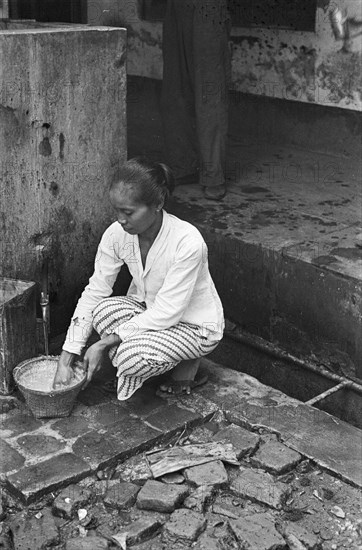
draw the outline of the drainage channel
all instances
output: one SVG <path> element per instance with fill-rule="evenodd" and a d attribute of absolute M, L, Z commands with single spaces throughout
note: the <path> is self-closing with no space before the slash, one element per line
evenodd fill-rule
<path fill-rule="evenodd" d="M 236 326 L 235 328 L 227 329 L 223 340 L 217 349 L 210 355 L 211 359 L 233 369 L 253 376 L 263 383 L 281 391 L 292 397 L 333 415 L 361 429 L 362 425 L 362 384 L 357 380 L 339 375 L 329 370 L 324 366 L 294 356 L 263 339 L 247 333 Z"/>

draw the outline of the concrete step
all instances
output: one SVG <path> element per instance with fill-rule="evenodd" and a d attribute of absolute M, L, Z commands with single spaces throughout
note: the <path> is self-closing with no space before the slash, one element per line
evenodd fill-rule
<path fill-rule="evenodd" d="M 361 456 L 362 452 L 362 430 L 355 427 L 325 412 L 292 398 L 281 392 L 263 384 L 251 376 L 228 369 L 204 359 L 203 366 L 209 374 L 209 383 L 199 390 L 198 394 L 209 400 L 221 409 L 229 421 L 253 431 L 264 429 L 276 433 L 284 444 L 345 481 L 362 488 Z"/>
<path fill-rule="evenodd" d="M 83 393 L 70 418 L 41 420 L 35 420 L 24 406 L 2 415 L 0 434 L 0 471 L 10 492 L 27 504 L 35 501 L 44 495 L 90 475 L 108 466 L 112 466 L 167 440 L 188 427 L 194 427 L 221 413 L 230 421 L 254 432 L 261 430 L 276 433 L 281 442 L 345 481 L 356 486 L 362 486 L 362 474 L 360 465 L 362 431 L 261 383 L 251 376 L 223 367 L 203 358 L 201 368 L 209 375 L 209 382 L 204 386 L 199 388 L 190 396 L 171 396 L 167 394 L 157 394 L 157 383 L 145 385 L 128 402 L 118 402 L 114 397 L 102 394 L 96 384 L 90 385 Z"/>
<path fill-rule="evenodd" d="M 344 201 L 339 196 L 329 195 L 325 189 L 313 190 L 313 184 L 303 184 L 301 190 L 285 181 L 253 185 L 249 177 L 245 184 L 238 182 L 230 186 L 230 191 L 221 202 L 204 199 L 199 185 L 178 187 L 169 208 L 171 213 L 197 226 L 208 245 L 210 270 L 223 303 L 226 317 L 253 334 L 279 345 L 297 356 L 314 357 L 336 372 L 341 370 L 353 376 L 362 378 L 362 253 L 356 244 L 361 233 L 361 225 L 356 212 L 337 210 L 338 216 L 332 210 L 325 216 L 322 206 L 317 207 L 316 203 Z M 263 156 L 260 154 L 257 166 L 262 167 Z"/>

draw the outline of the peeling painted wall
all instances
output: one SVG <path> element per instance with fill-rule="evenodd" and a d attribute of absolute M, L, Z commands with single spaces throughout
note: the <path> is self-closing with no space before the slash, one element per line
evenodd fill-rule
<path fill-rule="evenodd" d="M 114 216 L 108 201 L 108 184 L 118 164 L 126 159 L 126 119 L 125 104 L 126 82 L 125 59 L 126 33 L 125 29 L 77 27 L 47 28 L 40 28 L 1 31 L 0 37 L 0 185 L 0 275 L 41 282 L 42 250 L 49 258 L 51 317 L 57 331 L 66 327 L 77 297 L 92 272 L 96 248 L 102 233 Z"/>
<path fill-rule="evenodd" d="M 362 0 L 317 0 L 316 28 L 315 32 L 300 32 L 288 30 L 253 28 L 232 28 L 232 84 L 234 90 L 252 94 L 356 110 L 362 110 L 362 35 L 360 34 L 351 40 L 349 52 L 342 51 L 342 41 L 336 41 L 333 35 L 329 19 L 329 10 L 337 6 L 348 10 L 348 15 L 362 20 Z M 162 23 L 142 21 L 139 16 L 138 0 L 88 0 L 88 21 L 93 24 L 125 25 L 128 29 L 128 74 L 162 79 Z M 360 29 L 355 29 L 354 33 L 362 32 L 362 24 Z"/>
<path fill-rule="evenodd" d="M 357 110 L 362 110 L 362 77 L 361 66 L 362 43 L 360 35 L 351 40 L 350 52 L 342 51 L 342 43 L 334 39 L 329 18 L 329 10 L 337 5 L 347 9 L 349 16 L 357 17 L 362 20 L 362 2 L 358 0 L 331 1 L 317 0 L 316 32 L 296 32 L 285 30 L 249 29 L 233 29 L 234 42 L 232 63 L 233 69 L 233 82 L 236 90 L 255 94 Z"/>

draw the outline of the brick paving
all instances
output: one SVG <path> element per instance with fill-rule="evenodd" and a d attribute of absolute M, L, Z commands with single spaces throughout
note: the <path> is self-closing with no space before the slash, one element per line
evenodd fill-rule
<path fill-rule="evenodd" d="M 300 454 L 281 443 L 277 441 L 269 441 L 260 446 L 256 453 L 252 456 L 251 460 L 252 464 L 263 468 L 267 471 L 272 473 L 279 474 L 286 472 L 296 466 L 300 462 L 302 458 Z"/>
<path fill-rule="evenodd" d="M 76 406 L 70 418 L 35 420 L 23 406 L 5 412 L 0 418 L 0 466 L 4 483 L 0 501 L 0 548 L 20 550 L 52 547 L 58 550 L 97 550 L 123 548 L 138 550 L 185 550 L 191 547 L 197 550 L 236 550 L 249 547 L 259 550 L 294 549 L 297 540 L 300 548 L 319 550 L 362 549 L 361 495 L 359 489 L 344 481 L 343 459 L 329 463 L 329 455 L 310 461 L 310 451 L 304 454 L 296 444 L 305 434 L 312 416 L 305 412 L 298 432 L 298 422 L 290 416 L 292 408 L 299 415 L 299 403 L 243 375 L 211 365 L 208 370 L 210 382 L 190 396 L 155 395 L 154 387 L 145 387 L 128 402 L 120 403 L 110 396 L 103 396 L 93 387 Z M 214 442 L 231 442 L 239 460 L 240 466 L 232 466 L 217 460 L 154 481 L 147 459 L 147 450 L 170 446 Z M 287 406 L 290 422 L 288 432 L 276 430 L 280 411 Z M 332 444 L 323 440 L 322 431 L 331 424 L 323 417 L 314 434 L 323 447 L 328 450 Z M 354 485 L 358 475 L 353 473 L 353 452 L 347 469 Z M 275 404 L 274 415 L 267 410 L 272 399 Z M 326 471 L 335 472 L 339 466 L 340 472 L 337 478 Z M 361 431 L 354 429 L 355 442 Z"/>

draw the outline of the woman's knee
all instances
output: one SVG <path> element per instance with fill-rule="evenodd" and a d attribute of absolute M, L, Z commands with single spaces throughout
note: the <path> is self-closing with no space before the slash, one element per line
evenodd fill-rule
<path fill-rule="evenodd" d="M 112 305 L 112 300 L 111 298 L 107 298 L 102 300 L 96 305 L 96 306 L 93 311 L 92 316 L 92 320 L 93 326 L 96 330 L 97 326 L 104 316 L 107 308 Z"/>

